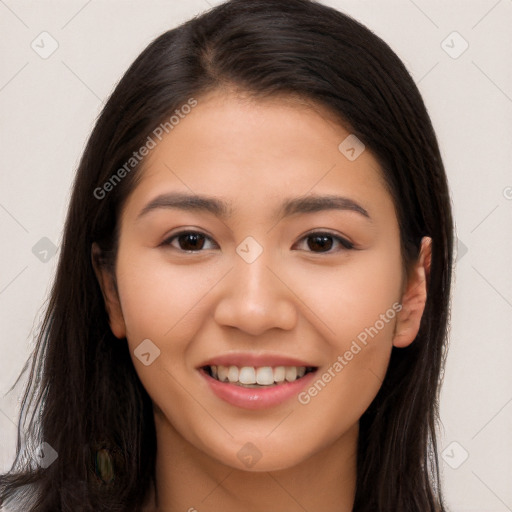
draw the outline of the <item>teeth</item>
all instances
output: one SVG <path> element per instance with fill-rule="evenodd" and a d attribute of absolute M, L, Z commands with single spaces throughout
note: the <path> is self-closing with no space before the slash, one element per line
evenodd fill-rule
<path fill-rule="evenodd" d="M 238 382 L 239 378 L 239 371 L 237 367 L 235 366 L 230 366 L 228 372 L 227 376 L 229 381 L 233 383 Z"/>
<path fill-rule="evenodd" d="M 228 367 L 222 366 L 218 365 L 220 366 L 217 366 L 217 371 L 218 375 L 217 377 L 219 381 L 224 382 L 228 381 Z"/>
<path fill-rule="evenodd" d="M 297 368 L 295 367 L 287 367 L 285 373 L 285 377 L 286 381 L 291 382 L 295 381 L 297 378 Z"/>
<path fill-rule="evenodd" d="M 292 382 L 304 376 L 307 371 L 306 367 L 283 366 L 271 367 L 267 366 L 258 368 L 245 366 L 240 368 L 234 365 L 226 366 L 219 365 L 209 367 L 212 376 L 222 382 L 228 382 L 239 385 L 250 387 L 269 386 L 286 382 Z"/>
<path fill-rule="evenodd" d="M 284 382 L 285 380 L 285 367 L 283 366 L 279 366 L 274 369 L 273 374 L 274 372 L 274 382 L 279 383 Z"/>
<path fill-rule="evenodd" d="M 256 374 L 256 383 L 260 385 L 270 385 L 274 383 L 274 378 L 273 371 L 271 367 L 261 367 L 257 369 Z"/>
<path fill-rule="evenodd" d="M 254 367 L 242 367 L 239 373 L 239 377 L 238 381 L 242 384 L 255 384 L 256 382 L 256 373 Z"/>

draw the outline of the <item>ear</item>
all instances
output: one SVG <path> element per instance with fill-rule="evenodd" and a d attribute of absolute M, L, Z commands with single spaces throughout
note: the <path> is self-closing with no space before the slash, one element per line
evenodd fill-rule
<path fill-rule="evenodd" d="M 102 292 L 106 310 L 109 317 L 109 324 L 113 333 L 117 338 L 122 339 L 126 337 L 126 328 L 113 273 L 111 269 L 107 268 L 102 259 L 102 251 L 96 243 L 93 242 L 91 252 L 92 264 L 100 287 Z"/>
<path fill-rule="evenodd" d="M 431 249 L 432 239 L 428 237 L 423 237 L 421 243 L 420 253 L 418 258 L 409 272 L 401 302 L 402 308 L 398 314 L 393 341 L 395 347 L 403 348 L 409 346 L 414 340 L 418 333 L 422 316 L 424 311 L 427 297 L 427 280 L 430 272 L 431 260 Z"/>

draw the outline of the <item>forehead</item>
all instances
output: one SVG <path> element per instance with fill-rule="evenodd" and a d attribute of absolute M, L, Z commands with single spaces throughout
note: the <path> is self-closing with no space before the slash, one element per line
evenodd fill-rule
<path fill-rule="evenodd" d="M 139 181 L 128 202 L 127 207 L 141 206 L 153 197 L 169 191 L 178 191 L 207 194 L 225 199 L 231 213 L 235 214 L 242 205 L 258 204 L 260 209 L 283 197 L 341 193 L 356 201 L 385 204 L 389 207 L 391 202 L 379 164 L 369 150 L 365 149 L 354 159 L 354 152 L 348 154 L 346 140 L 353 146 L 358 140 L 326 109 L 319 105 L 292 97 L 257 99 L 245 95 L 216 91 L 197 99 L 197 105 L 159 141 L 145 160 Z M 360 151 L 363 146 L 355 146 L 355 150 Z"/>

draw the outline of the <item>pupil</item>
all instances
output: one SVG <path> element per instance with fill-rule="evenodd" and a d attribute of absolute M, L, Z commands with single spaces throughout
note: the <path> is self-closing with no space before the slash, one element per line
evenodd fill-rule
<path fill-rule="evenodd" d="M 180 236 L 179 239 L 180 243 L 180 247 L 184 250 L 197 250 L 202 248 L 204 244 L 205 237 L 203 235 L 196 233 L 189 233 Z"/>
<path fill-rule="evenodd" d="M 332 237 L 328 235 L 316 235 L 311 237 L 310 237 L 308 242 L 308 246 L 311 250 L 318 249 L 322 251 L 326 251 L 332 248 Z"/>

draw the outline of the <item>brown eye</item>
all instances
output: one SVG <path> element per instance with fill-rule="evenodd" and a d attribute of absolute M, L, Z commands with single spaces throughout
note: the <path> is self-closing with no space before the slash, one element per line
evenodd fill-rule
<path fill-rule="evenodd" d="M 205 244 L 212 239 L 200 232 L 189 231 L 185 231 L 172 236 L 165 241 L 163 245 L 169 245 L 179 250 L 186 252 L 199 252 L 205 248 Z M 206 249 L 213 248 L 211 247 L 206 247 Z M 177 241 L 177 244 L 174 242 Z"/>
<path fill-rule="evenodd" d="M 355 248 L 353 244 L 347 240 L 339 236 L 330 233 L 318 232 L 306 236 L 300 241 L 307 241 L 307 247 L 306 251 L 317 253 L 337 252 L 346 249 L 346 250 Z M 341 247 L 336 250 L 331 251 L 336 244 L 341 245 Z"/>
<path fill-rule="evenodd" d="M 318 251 L 323 252 L 328 251 L 332 248 L 333 244 L 333 237 L 326 235 L 315 235 L 307 238 L 308 240 L 308 246 L 312 251 L 316 252 Z"/>
<path fill-rule="evenodd" d="M 196 233 L 189 233 L 187 234 L 183 234 L 178 237 L 178 242 L 181 249 L 186 250 L 191 250 L 193 251 L 202 249 L 204 245 L 205 239 L 203 235 Z"/>

